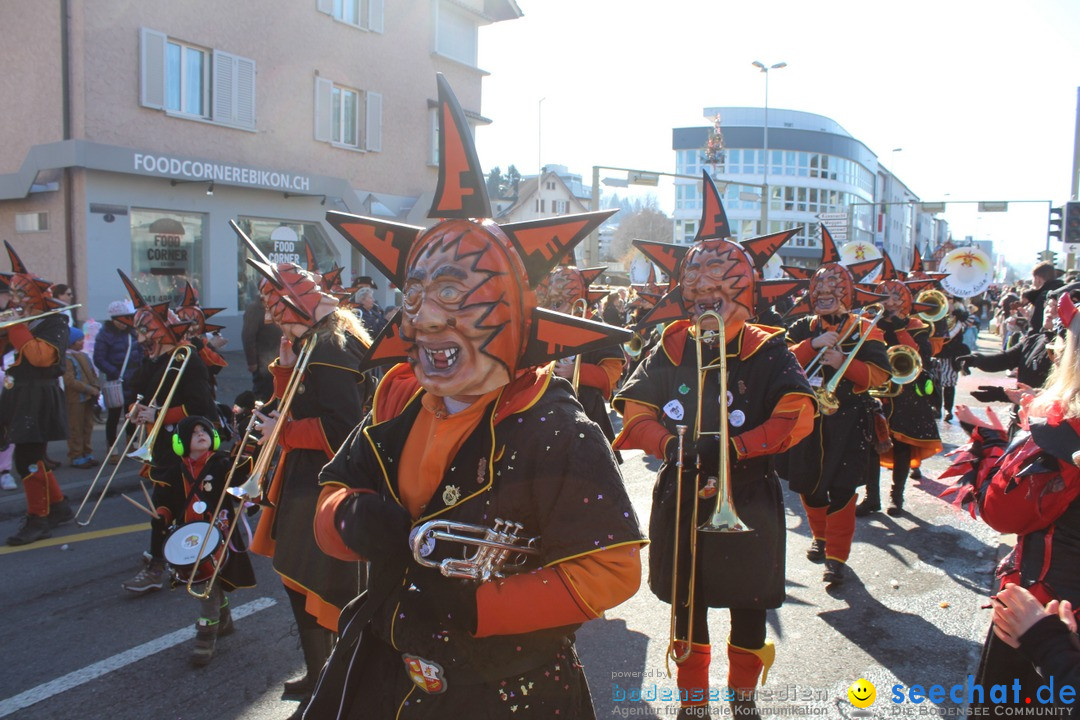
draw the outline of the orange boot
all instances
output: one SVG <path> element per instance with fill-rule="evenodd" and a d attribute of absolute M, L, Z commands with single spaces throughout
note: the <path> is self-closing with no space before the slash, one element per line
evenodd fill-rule
<path fill-rule="evenodd" d="M 679 718 L 708 717 L 709 679 L 709 667 L 711 660 L 711 646 L 706 644 L 691 643 L 689 656 L 681 662 L 677 663 L 677 683 L 681 705 Z M 678 650 L 685 651 L 685 641 L 680 641 L 676 646 Z"/>
<path fill-rule="evenodd" d="M 742 648 L 728 643 L 727 647 L 729 667 L 728 676 L 728 686 L 732 694 L 730 702 L 734 716 L 759 717 L 753 695 L 759 676 L 763 686 L 766 681 L 768 672 L 775 659 L 775 645 L 767 641 L 762 647 L 757 649 Z"/>
<path fill-rule="evenodd" d="M 846 562 L 849 556 L 855 528 L 856 508 L 856 497 L 853 495 L 847 504 L 839 510 L 828 514 L 828 522 L 825 535 L 827 547 L 827 552 L 825 561 L 826 567 L 823 579 L 827 584 L 839 585 L 843 583 L 846 578 Z"/>
<path fill-rule="evenodd" d="M 69 504 L 67 499 L 63 494 L 54 473 L 50 470 L 46 470 L 45 474 L 49 506 L 48 521 L 51 528 L 74 519 L 74 513 Z"/>
<path fill-rule="evenodd" d="M 15 546 L 28 544 L 51 536 L 50 527 L 48 521 L 49 508 L 48 483 L 43 470 L 37 470 L 38 466 L 32 466 L 36 468 L 28 475 L 22 479 L 27 505 L 27 514 L 15 535 L 8 537 L 6 543 Z"/>

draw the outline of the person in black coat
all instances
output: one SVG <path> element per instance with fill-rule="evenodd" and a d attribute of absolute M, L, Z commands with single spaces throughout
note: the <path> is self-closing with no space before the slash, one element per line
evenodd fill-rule
<path fill-rule="evenodd" d="M 27 504 L 27 512 L 17 532 L 6 540 L 8 545 L 24 545 L 50 536 L 52 527 L 71 520 L 74 515 L 54 475 L 44 461 L 48 441 L 67 439 L 66 400 L 57 380 L 63 373 L 63 361 L 68 345 L 69 330 L 67 315 L 54 313 L 29 322 L 14 324 L 7 329 L 8 340 L 16 352 L 15 362 L 7 369 L 6 387 L 0 397 L 0 424 L 6 427 L 8 439 L 14 444 L 14 466 L 22 478 Z M 64 305 L 45 293 L 51 284 L 32 275 L 5 240 L 13 273 L 0 275 L 0 281 L 10 287 L 13 307 L 24 317 L 39 315 Z"/>
<path fill-rule="evenodd" d="M 145 356 L 132 328 L 115 318 L 132 314 L 134 309 L 130 301 L 120 300 L 110 303 L 107 310 L 110 319 L 103 324 L 95 340 L 93 362 L 106 381 L 122 380 L 124 401 L 122 406 L 108 408 L 105 427 L 107 444 L 111 449 L 116 441 L 119 422 L 125 408 L 136 400 L 132 381 Z M 116 452 L 107 459 L 110 463 L 120 462 L 121 454 Z M 126 433 L 129 440 L 135 431 L 135 425 L 129 422 Z"/>

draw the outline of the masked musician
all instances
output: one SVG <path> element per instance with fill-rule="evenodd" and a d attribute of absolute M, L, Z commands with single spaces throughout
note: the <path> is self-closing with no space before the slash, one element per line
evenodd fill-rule
<path fill-rule="evenodd" d="M 846 268 L 827 229 L 822 226 L 822 263 L 813 274 L 805 304 L 812 313 L 793 323 L 788 331 L 788 344 L 805 369 L 816 357 L 821 371 L 811 371 L 810 381 L 817 392 L 824 392 L 842 366 L 843 374 L 835 385 L 836 412 L 819 416 L 809 437 L 789 451 L 787 470 L 790 488 L 801 495 L 813 540 L 806 557 L 813 562 L 825 562 L 824 583 L 837 584 L 843 583 L 855 527 L 855 489 L 866 482 L 871 448 L 874 443 L 874 419 L 876 403 L 866 394 L 869 389 L 884 384 L 890 377 L 886 348 L 881 330 L 871 326 L 871 319 L 851 311 L 880 297 L 855 286 L 855 281 L 878 266 L 880 260 L 863 261 Z M 804 277 L 809 273 L 804 269 L 784 267 L 787 272 Z M 798 305 L 793 312 L 803 312 Z"/>
<path fill-rule="evenodd" d="M 51 528 L 73 519 L 74 515 L 52 471 L 45 462 L 46 445 L 49 441 L 66 439 L 67 435 L 66 401 L 57 379 L 63 375 L 63 363 L 69 339 L 68 316 L 58 312 L 29 322 L 13 324 L 6 329 L 7 340 L 15 349 L 15 361 L 6 370 L 7 380 L 0 398 L 0 421 L 6 428 L 8 440 L 14 445 L 13 464 L 22 480 L 27 506 L 27 512 L 17 532 L 6 540 L 8 545 L 25 545 L 51 536 Z M 0 275 L 0 282 L 10 288 L 12 306 L 22 318 L 38 315 L 65 305 L 47 294 L 50 283 L 33 275 L 19 258 L 10 244 L 5 241 L 12 268 L 12 273 Z"/>
<path fill-rule="evenodd" d="M 188 281 L 185 286 L 183 298 L 175 311 L 178 319 L 189 324 L 184 338 L 191 343 L 207 368 L 211 386 L 212 397 L 216 399 L 217 376 L 228 364 L 219 352 L 227 343 L 227 339 L 221 336 L 220 332 L 225 326 L 205 322 L 209 318 L 224 310 L 224 308 L 206 308 L 201 306 L 193 287 Z"/>
<path fill-rule="evenodd" d="M 759 271 L 771 256 L 797 229 L 740 243 L 725 240 L 731 234 L 720 198 L 710 177 L 704 174 L 705 205 L 698 235 L 692 246 L 637 242 L 636 246 L 663 269 L 676 283 L 643 321 L 646 325 L 670 320 L 658 345 L 633 373 L 612 403 L 623 416 L 623 428 L 614 445 L 620 449 L 639 448 L 663 460 L 655 485 L 650 529 L 650 589 L 658 598 L 674 605 L 677 677 L 683 716 L 706 711 L 709 699 L 720 694 L 708 691 L 711 644 L 706 609 L 729 608 L 732 626 L 726 649 L 732 706 L 757 714 L 751 694 L 760 680 L 764 683 L 776 649 L 766 638 L 766 610 L 781 606 L 785 595 L 785 527 L 781 486 L 769 463 L 769 456 L 787 449 L 811 431 L 815 409 L 812 392 L 796 360 L 784 342 L 782 329 L 747 323 L 757 304 L 796 290 L 803 281 L 762 282 Z M 727 477 L 737 514 L 753 531 L 730 534 L 697 532 L 697 555 L 689 557 L 693 507 L 698 505 L 698 525 L 710 517 L 717 502 L 718 485 L 724 481 L 717 435 L 698 435 L 718 430 L 725 417 L 730 433 L 730 472 Z M 727 346 L 702 343 L 703 365 L 726 355 L 728 391 L 718 404 L 718 372 L 706 372 L 702 389 L 699 384 L 693 321 L 709 310 L 723 316 Z M 717 323 L 710 317 L 701 324 L 704 332 L 717 329 Z M 679 425 L 690 426 L 681 444 L 676 432 Z M 688 587 L 695 573 L 693 598 Z M 699 412 L 702 427 L 693 427 Z"/>
<path fill-rule="evenodd" d="M 577 396 L 588 417 L 599 425 L 610 442 L 614 440 L 615 434 L 606 406 L 624 370 L 625 358 L 620 345 L 616 344 L 584 354 L 579 362 L 573 357 L 563 359 L 553 365 L 555 374 L 573 383 L 575 372 L 578 376 Z M 593 305 L 594 295 L 587 288 L 606 268 L 593 268 L 579 269 L 571 265 L 559 265 L 536 288 L 537 306 L 557 312 L 585 317 L 588 313 L 593 320 L 598 319 L 587 309 Z"/>
<path fill-rule="evenodd" d="M 486 219 L 491 213 L 467 121 L 443 76 L 439 75 L 440 183 L 430 214 L 442 220 L 428 230 L 331 212 L 327 219 L 403 291 L 403 307 L 376 341 L 366 363 L 405 360 L 389 369 L 377 390 L 373 410 L 322 473 L 324 491 L 315 527 L 321 548 L 338 557 L 371 561 L 368 595 L 343 613 L 341 635 L 305 718 L 592 718 L 593 708 L 573 642 L 573 629 L 631 596 L 639 584 L 641 536 L 608 442 L 597 426 L 587 420 L 568 383 L 537 364 L 624 340 L 628 333 L 594 322 L 537 308 L 534 289 L 563 254 L 611 213 L 589 213 L 500 226 Z M 539 556 L 530 557 L 523 572 L 481 582 L 449 576 L 422 564 L 463 556 L 460 544 L 446 540 L 428 541 L 415 557 L 409 545 L 410 528 L 437 519 L 491 529 L 499 519 L 520 524 L 519 537 L 538 537 Z"/>
<path fill-rule="evenodd" d="M 185 336 L 189 326 L 169 310 L 167 303 L 148 304 L 129 277 L 118 269 L 119 274 L 131 298 L 135 310 L 132 314 L 115 316 L 114 320 L 134 330 L 146 358 L 132 379 L 132 388 L 144 398 L 130 407 L 128 417 L 133 424 L 143 425 L 148 434 L 157 423 L 159 413 L 165 413 L 150 449 L 151 456 L 144 470 L 153 483 L 152 500 L 157 507 L 170 492 L 162 472 L 167 467 L 179 464 L 180 458 L 172 451 L 172 436 L 179 421 L 188 416 L 212 417 L 216 412 L 211 395 L 209 375 L 205 365 Z M 169 532 L 169 521 L 163 514 L 152 520 L 148 562 L 134 577 L 122 584 L 124 589 L 137 595 L 162 589 L 170 579 L 164 556 L 164 545 Z M 181 356 L 188 353 L 188 359 L 181 372 Z M 162 407 L 167 398 L 168 406 Z"/>
<path fill-rule="evenodd" d="M 892 388 L 890 396 L 882 399 L 892 441 L 892 449 L 881 454 L 881 466 L 892 469 L 893 477 L 888 514 L 894 517 L 902 516 L 904 489 L 910 468 L 941 451 L 942 446 L 930 398 L 933 387 L 927 371 L 932 355 L 931 343 L 932 327 L 912 315 L 912 311 L 930 311 L 934 306 L 916 304 L 909 286 L 898 279 L 889 256 L 885 253 L 882 279 L 877 286 L 877 292 L 883 295 L 885 315 L 879 324 L 887 347 L 904 347 L 917 352 L 923 368 L 914 381 Z M 857 507 L 856 515 L 865 515 L 880 509 L 880 494 L 878 478 L 873 475 L 867 479 L 867 498 Z M 924 287 L 928 281 L 914 281 L 910 287 Z"/>
<path fill-rule="evenodd" d="M 341 609 L 365 587 L 363 568 L 356 561 L 339 561 L 318 550 L 312 528 L 319 493 L 318 474 L 361 419 L 368 390 L 359 365 L 371 339 L 352 313 L 339 306 L 339 298 L 322 290 L 322 278 L 293 263 L 272 264 L 253 241 L 234 223 L 233 228 L 250 252 L 247 262 L 260 273 L 259 293 L 268 315 L 283 332 L 278 357 L 269 367 L 274 379 L 273 409 L 259 413 L 260 453 L 274 451 L 267 441 L 275 436 L 281 455 L 265 493 L 270 506 L 263 510 L 252 543 L 251 551 L 271 558 L 286 590 L 299 632 L 306 674 L 285 683 L 285 694 L 306 701 L 331 648 Z M 289 397 L 285 397 L 292 375 L 302 373 Z M 301 354 L 308 358 L 303 367 L 298 363 Z"/>

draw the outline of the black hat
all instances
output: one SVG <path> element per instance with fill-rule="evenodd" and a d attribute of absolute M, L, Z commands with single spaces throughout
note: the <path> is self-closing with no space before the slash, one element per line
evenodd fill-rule
<path fill-rule="evenodd" d="M 179 421 L 176 427 L 173 438 L 173 450 L 177 455 L 184 456 L 189 451 L 191 438 L 196 427 L 201 426 L 210 436 L 212 441 L 211 450 L 216 451 L 220 445 L 220 439 L 213 423 L 204 416 L 188 416 Z"/>
<path fill-rule="evenodd" d="M 364 286 L 369 286 L 374 289 L 378 289 L 378 287 L 371 276 L 354 276 L 353 281 L 353 287 L 357 289 Z"/>

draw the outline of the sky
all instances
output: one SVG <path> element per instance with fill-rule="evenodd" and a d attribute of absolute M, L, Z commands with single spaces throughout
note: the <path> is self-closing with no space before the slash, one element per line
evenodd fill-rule
<path fill-rule="evenodd" d="M 946 212 L 954 238 L 990 239 L 1011 257 L 1033 256 L 1045 244 L 1047 205 L 1016 200 L 1049 200 L 1056 207 L 1069 198 L 1080 81 L 1080 3 L 1075 0 L 908 0 L 902 3 L 858 0 L 740 2 L 703 0 L 517 0 L 524 17 L 480 28 L 479 67 L 491 74 L 483 79 L 482 113 L 494 123 L 477 129 L 477 148 L 483 167 L 516 165 L 523 174 L 535 174 L 540 164 L 563 164 L 589 181 L 593 165 L 673 172 L 672 128 L 705 126 L 704 107 L 763 105 L 766 79 L 751 62 L 788 64 L 769 73 L 768 106 L 827 115 L 866 146 L 922 200 L 953 202 Z M 980 213 L 962 200 L 1013 200 L 1008 213 Z M 659 203 L 670 212 L 674 197 L 661 185 Z"/>

